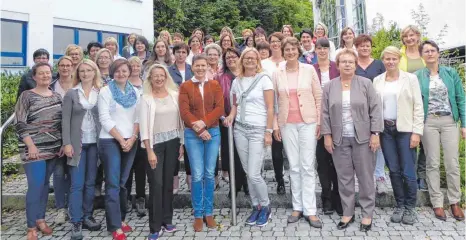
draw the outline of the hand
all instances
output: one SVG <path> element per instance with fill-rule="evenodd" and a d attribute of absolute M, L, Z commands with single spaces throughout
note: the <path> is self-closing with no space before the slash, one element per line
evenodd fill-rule
<path fill-rule="evenodd" d="M 320 139 L 321 138 L 320 131 L 320 125 L 317 125 L 315 135 L 316 139 Z"/>
<path fill-rule="evenodd" d="M 61 146 L 61 147 L 58 153 L 57 152 L 57 156 L 61 158 L 62 157 L 64 156 L 64 146 Z"/>
<path fill-rule="evenodd" d="M 270 132 L 266 132 L 264 138 L 264 144 L 267 148 L 267 146 L 271 146 L 272 144 L 272 134 Z"/>
<path fill-rule="evenodd" d="M 179 155 L 178 160 L 182 160 L 180 159 L 183 158 L 184 154 L 184 145 L 182 144 L 181 143 L 179 151 Z"/>
<path fill-rule="evenodd" d="M 370 138 L 370 142 L 369 145 L 371 149 L 374 153 L 380 148 L 380 140 L 378 135 L 372 134 Z"/>
<path fill-rule="evenodd" d="M 420 135 L 415 133 L 412 133 L 410 140 L 410 148 L 417 148 L 415 147 L 419 146 L 420 140 Z"/>
<path fill-rule="evenodd" d="M 67 144 L 69 145 L 65 145 L 64 148 L 64 153 L 67 157 L 72 158 L 74 154 L 74 152 L 73 148 L 71 144 Z"/>
<path fill-rule="evenodd" d="M 211 139 L 211 135 L 210 134 L 207 130 L 205 131 L 199 136 L 202 140 L 207 141 Z"/>
<path fill-rule="evenodd" d="M 153 150 L 152 149 L 148 149 L 147 152 L 148 157 L 148 161 L 150 165 L 151 169 L 155 169 L 157 164 L 157 157 Z"/>
<path fill-rule="evenodd" d="M 35 145 L 34 144 L 32 145 L 27 147 L 28 149 L 28 159 L 37 159 L 39 155 L 39 151 Z"/>
<path fill-rule="evenodd" d="M 197 133 L 198 132 L 202 129 L 206 127 L 205 123 L 201 120 L 197 120 L 199 121 L 196 121 L 192 123 L 193 125 L 193 131 L 194 129 Z"/>
<path fill-rule="evenodd" d="M 331 154 L 333 154 L 333 151 L 334 147 L 333 140 L 331 135 L 325 135 L 324 138 L 324 145 L 326 150 Z"/>
<path fill-rule="evenodd" d="M 134 142 L 135 144 L 136 138 L 133 136 L 131 137 L 125 141 L 123 148 L 122 147 L 123 152 L 129 152 L 133 146 Z"/>
<path fill-rule="evenodd" d="M 280 142 L 282 141 L 281 134 L 280 130 L 278 129 L 277 129 L 273 131 L 273 135 L 276 141 Z"/>
<path fill-rule="evenodd" d="M 461 135 L 464 140 L 466 137 L 466 128 L 461 128 Z"/>
<path fill-rule="evenodd" d="M 234 121 L 233 116 L 229 116 L 227 117 L 223 120 L 223 124 L 225 127 L 229 127 L 232 126 L 233 122 Z"/>

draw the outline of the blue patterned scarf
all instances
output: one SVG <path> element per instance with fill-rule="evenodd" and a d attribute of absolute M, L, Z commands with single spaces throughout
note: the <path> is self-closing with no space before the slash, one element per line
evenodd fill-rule
<path fill-rule="evenodd" d="M 116 81 L 110 81 L 108 84 L 110 90 L 112 94 L 114 100 L 119 104 L 125 108 L 129 108 L 136 104 L 137 100 L 137 96 L 132 84 L 131 84 L 128 80 L 125 87 L 124 93 L 122 92 L 118 86 L 117 87 Z"/>

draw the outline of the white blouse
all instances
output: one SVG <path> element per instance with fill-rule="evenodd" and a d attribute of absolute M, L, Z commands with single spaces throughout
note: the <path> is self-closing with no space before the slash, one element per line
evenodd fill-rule
<path fill-rule="evenodd" d="M 78 90 L 78 95 L 80 103 L 86 111 L 83 120 L 81 128 L 82 131 L 81 142 L 88 144 L 92 143 L 96 143 L 97 139 L 96 125 L 91 111 L 97 103 L 98 97 L 98 90 L 93 87 L 90 92 L 89 99 L 86 99 L 84 91 L 80 82 L 76 87 Z"/>

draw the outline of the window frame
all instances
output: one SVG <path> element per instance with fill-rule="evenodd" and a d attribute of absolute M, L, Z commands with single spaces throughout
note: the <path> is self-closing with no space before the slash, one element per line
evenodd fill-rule
<path fill-rule="evenodd" d="M 22 43 L 21 42 L 22 51 L 20 52 L 12 52 L 0 51 L 1 58 L 2 57 L 15 57 L 22 58 L 22 64 L 18 65 L 19 64 L 5 64 L 1 63 L 0 66 L 3 67 L 25 67 L 27 64 L 27 38 L 28 22 L 26 21 L 14 20 L 12 19 L 0 18 L 0 21 L 10 22 L 19 23 L 22 25 L 21 28 L 22 35 L 21 39 Z"/>

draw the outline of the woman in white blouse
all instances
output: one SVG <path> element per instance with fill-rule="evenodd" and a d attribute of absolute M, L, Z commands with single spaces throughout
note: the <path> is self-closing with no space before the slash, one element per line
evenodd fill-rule
<path fill-rule="evenodd" d="M 173 178 L 178 160 L 183 156 L 184 150 L 183 146 L 184 140 L 183 134 L 184 130 L 184 126 L 181 120 L 178 104 L 178 87 L 172 79 L 166 67 L 159 64 L 155 64 L 149 68 L 147 77 L 143 85 L 143 94 L 140 106 L 140 120 L 141 140 L 147 152 L 148 160 L 146 165 L 149 181 L 149 224 L 150 232 L 149 239 L 157 239 L 162 234 L 162 230 L 169 232 L 176 231 L 176 227 L 172 225 L 173 207 Z"/>
<path fill-rule="evenodd" d="M 73 80 L 74 87 L 65 94 L 62 105 L 62 131 L 64 150 L 67 160 L 68 169 L 71 180 L 71 184 L 69 196 L 69 210 L 72 226 L 72 239 L 82 239 L 82 228 L 94 231 L 100 230 L 101 224 L 96 222 L 92 216 L 98 156 L 97 149 L 97 141 L 100 128 L 97 103 L 101 81 L 100 73 L 96 63 L 86 58 L 82 63 L 78 64 Z"/>
<path fill-rule="evenodd" d="M 126 239 L 125 232 L 129 232 L 133 229 L 124 222 L 126 213 L 127 191 L 125 184 L 129 175 L 137 148 L 136 146 L 139 130 L 139 123 L 137 107 L 140 96 L 139 91 L 127 80 L 131 74 L 131 67 L 126 59 L 119 59 L 114 61 L 110 69 L 110 76 L 114 79 L 108 85 L 101 89 L 98 102 L 99 117 L 102 127 L 99 138 L 99 154 L 104 167 L 106 192 L 105 199 L 107 230 L 111 232 L 114 239 Z"/>
<path fill-rule="evenodd" d="M 420 87 L 418 79 L 416 75 L 399 70 L 399 66 L 401 55 L 400 49 L 390 46 L 383 51 L 381 56 L 386 72 L 376 77 L 373 82 L 376 90 L 381 97 L 383 105 L 383 109 L 382 113 L 384 122 L 384 131 L 382 132 L 380 141 L 386 164 L 389 169 L 389 173 L 395 198 L 397 205 L 391 217 L 391 221 L 397 223 L 402 222 L 410 225 L 414 224 L 416 217 L 415 210 L 417 194 L 416 163 L 416 149 L 419 144 L 424 127 L 424 113 Z"/>

